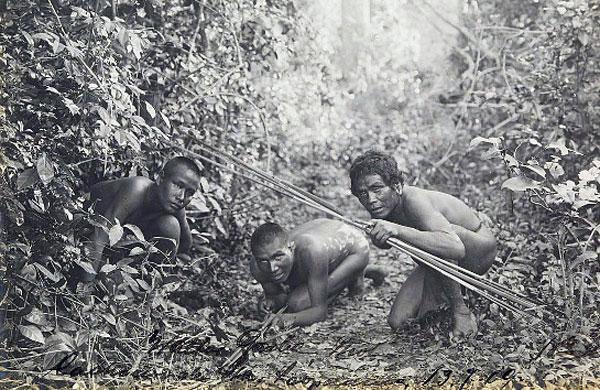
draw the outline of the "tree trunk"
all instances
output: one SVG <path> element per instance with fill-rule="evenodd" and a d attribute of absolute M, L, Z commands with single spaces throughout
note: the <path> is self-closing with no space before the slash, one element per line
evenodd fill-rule
<path fill-rule="evenodd" d="M 365 43 L 369 41 L 368 37 L 370 33 L 370 0 L 342 0 L 341 8 L 342 16 L 342 24 L 341 28 L 342 40 L 342 56 L 341 61 L 344 77 L 348 77 L 353 71 L 356 71 L 359 64 L 364 64 L 367 60 L 367 53 Z"/>

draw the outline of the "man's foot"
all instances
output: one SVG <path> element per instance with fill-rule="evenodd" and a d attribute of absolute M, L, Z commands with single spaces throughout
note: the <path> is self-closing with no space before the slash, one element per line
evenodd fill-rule
<path fill-rule="evenodd" d="M 364 293 L 365 290 L 364 277 L 361 275 L 348 285 L 348 287 L 349 295 L 355 297 L 361 297 Z"/>
<path fill-rule="evenodd" d="M 372 280 L 374 286 L 377 287 L 381 286 L 385 280 L 385 279 L 388 274 L 386 270 L 381 267 L 376 266 L 372 265 L 368 265 L 365 270 L 365 277 L 366 277 Z"/>
<path fill-rule="evenodd" d="M 454 327 L 452 333 L 453 337 L 471 336 L 476 335 L 478 328 L 477 323 L 475 317 L 470 310 L 466 306 L 461 308 L 456 308 L 453 313 L 454 321 Z"/>

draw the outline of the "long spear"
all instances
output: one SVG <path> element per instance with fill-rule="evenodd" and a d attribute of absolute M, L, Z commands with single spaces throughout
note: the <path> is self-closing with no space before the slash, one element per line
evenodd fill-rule
<path fill-rule="evenodd" d="M 525 314 L 533 316 L 529 311 L 543 305 L 543 303 L 535 303 L 525 296 L 513 292 L 500 284 L 486 280 L 479 275 L 460 267 L 453 263 L 433 255 L 400 240 L 394 238 L 387 241 L 391 246 L 414 258 L 418 261 L 448 277 L 469 289 L 481 295 L 500 306 L 516 313 L 523 314 L 522 310 L 489 293 L 494 293 L 512 302 L 526 307 Z M 371 227 L 369 223 L 357 220 L 352 220 L 346 217 L 330 203 L 292 184 L 251 166 L 238 158 L 216 148 L 199 140 L 195 140 L 204 147 L 199 147 L 202 151 L 221 159 L 228 159 L 233 164 L 246 170 L 246 174 L 235 170 L 202 155 L 195 153 L 176 145 L 172 146 L 183 152 L 188 153 L 201 160 L 214 164 L 214 165 L 299 201 L 304 204 L 342 220 L 347 223 L 368 233 Z M 248 174 L 255 174 L 259 179 Z"/>

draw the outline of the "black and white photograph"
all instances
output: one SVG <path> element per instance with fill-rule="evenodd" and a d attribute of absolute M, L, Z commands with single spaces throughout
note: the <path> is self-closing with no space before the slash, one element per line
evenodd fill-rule
<path fill-rule="evenodd" d="M 600 389 L 600 0 L 0 0 L 0 389 L 159 390 L 524 389 Z"/>

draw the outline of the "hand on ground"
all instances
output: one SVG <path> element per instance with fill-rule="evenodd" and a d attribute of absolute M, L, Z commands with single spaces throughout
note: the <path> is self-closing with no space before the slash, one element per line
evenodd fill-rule
<path fill-rule="evenodd" d="M 365 287 L 364 278 L 365 277 L 361 276 L 348 285 L 348 291 L 350 296 L 356 298 L 362 298 L 365 292 Z"/>
<path fill-rule="evenodd" d="M 272 299 L 269 299 L 264 297 L 260 297 L 257 303 L 257 311 L 260 316 L 265 317 L 272 313 L 273 312 L 274 302 Z"/>
<path fill-rule="evenodd" d="M 282 331 L 284 331 L 293 327 L 294 325 L 294 319 L 293 314 L 272 314 L 275 318 L 272 319 L 272 323 L 271 324 L 272 328 L 278 329 Z"/>

